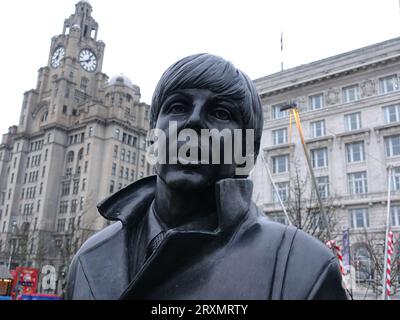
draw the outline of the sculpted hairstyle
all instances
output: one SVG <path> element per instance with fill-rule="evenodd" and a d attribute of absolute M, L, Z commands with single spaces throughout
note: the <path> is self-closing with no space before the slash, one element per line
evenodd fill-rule
<path fill-rule="evenodd" d="M 243 119 L 244 125 L 244 129 L 254 129 L 255 147 L 254 145 L 255 157 L 257 157 L 259 150 L 263 124 L 263 116 L 260 98 L 252 81 L 246 74 L 238 69 L 230 62 L 218 56 L 204 53 L 185 57 L 168 68 L 164 73 L 158 83 L 154 92 L 151 105 L 150 124 L 150 128 L 155 128 L 160 110 L 164 101 L 174 90 L 181 89 L 207 89 L 224 97 L 231 99 L 238 102 Z"/>

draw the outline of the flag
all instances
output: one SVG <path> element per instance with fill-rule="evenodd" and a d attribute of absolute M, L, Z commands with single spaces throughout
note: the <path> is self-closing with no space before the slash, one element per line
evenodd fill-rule
<path fill-rule="evenodd" d="M 343 232 L 343 237 L 342 241 L 343 247 L 343 261 L 344 267 L 347 273 L 350 269 L 350 244 L 349 233 L 349 229 L 345 229 Z"/>
<path fill-rule="evenodd" d="M 386 295 L 387 299 L 390 299 L 391 291 L 391 263 L 393 251 L 393 232 L 391 231 L 388 232 L 387 245 L 387 256 L 386 279 Z"/>

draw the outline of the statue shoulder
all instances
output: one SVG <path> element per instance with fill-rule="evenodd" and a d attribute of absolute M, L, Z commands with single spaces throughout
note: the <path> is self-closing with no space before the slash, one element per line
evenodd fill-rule
<path fill-rule="evenodd" d="M 82 245 L 76 254 L 78 256 L 97 247 L 103 243 L 110 240 L 110 239 L 114 237 L 123 229 L 123 224 L 119 221 L 118 221 L 97 232 L 87 239 Z"/>

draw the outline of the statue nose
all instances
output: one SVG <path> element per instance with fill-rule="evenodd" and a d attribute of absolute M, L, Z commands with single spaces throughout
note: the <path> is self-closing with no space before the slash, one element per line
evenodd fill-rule
<path fill-rule="evenodd" d="M 203 120 L 202 113 L 202 108 L 200 107 L 195 107 L 189 118 L 186 123 L 185 128 L 190 128 L 197 131 L 198 130 L 206 128 L 206 126 Z"/>

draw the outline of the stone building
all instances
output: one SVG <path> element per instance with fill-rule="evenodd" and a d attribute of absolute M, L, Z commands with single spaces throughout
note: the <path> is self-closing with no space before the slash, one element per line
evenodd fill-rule
<path fill-rule="evenodd" d="M 338 223 L 333 231 L 336 240 L 341 243 L 343 229 L 349 229 L 352 261 L 356 270 L 353 276 L 357 283 L 374 282 L 377 287 L 380 270 L 373 264 L 373 253 L 364 238 L 378 236 L 382 252 L 388 197 L 388 167 L 392 165 L 391 178 L 391 227 L 396 237 L 400 230 L 400 94 L 399 86 L 400 66 L 400 37 L 387 41 L 286 70 L 255 80 L 263 104 L 265 121 L 261 145 L 266 161 L 259 157 L 252 175 L 254 182 L 254 199 L 267 215 L 275 220 L 287 223 L 267 171 L 267 164 L 282 199 L 287 206 L 294 200 L 292 187 L 295 181 L 297 167 L 301 179 L 305 179 L 308 169 L 296 125 L 289 126 L 289 111 L 280 111 L 281 106 L 294 101 L 298 105 L 306 145 L 317 181 L 320 195 L 334 211 Z M 320 224 L 319 210 L 315 206 L 308 212 L 315 215 L 313 221 Z M 311 195 L 311 182 L 309 176 L 304 191 L 304 198 Z"/>
<path fill-rule="evenodd" d="M 96 205 L 99 201 L 136 180 L 149 174 L 151 169 L 145 160 L 146 136 L 149 125 L 149 105 L 140 101 L 141 96 L 139 87 L 122 74 L 110 78 L 102 72 L 105 43 L 97 39 L 98 25 L 91 15 L 92 8 L 89 2 L 82 0 L 75 5 L 75 13 L 64 21 L 62 34 L 52 37 L 47 65 L 39 69 L 36 88 L 24 93 L 19 125 L 10 127 L 9 132 L 3 136 L 0 146 L 0 264 L 15 266 L 32 266 L 38 268 L 45 264 L 54 265 L 59 270 L 68 266 L 70 257 L 90 234 L 106 226 L 106 221 L 97 212 Z"/>

